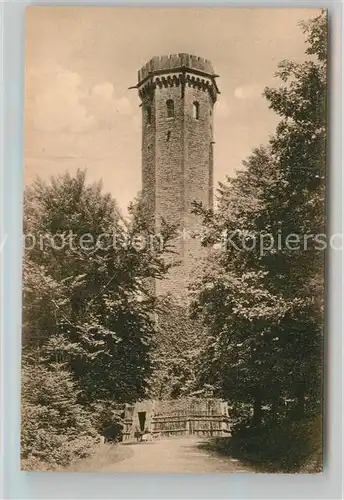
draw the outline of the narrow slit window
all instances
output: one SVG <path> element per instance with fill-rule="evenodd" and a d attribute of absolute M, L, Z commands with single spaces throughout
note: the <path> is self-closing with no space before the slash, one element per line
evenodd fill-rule
<path fill-rule="evenodd" d="M 174 101 L 170 99 L 166 102 L 167 113 L 167 117 L 169 118 L 174 117 Z"/>
<path fill-rule="evenodd" d="M 146 111 L 147 119 L 147 123 L 150 124 L 151 124 L 152 118 L 152 111 L 150 106 L 147 106 Z"/>
<path fill-rule="evenodd" d="M 199 117 L 199 102 L 195 101 L 193 103 L 193 118 L 197 119 L 198 121 Z"/>

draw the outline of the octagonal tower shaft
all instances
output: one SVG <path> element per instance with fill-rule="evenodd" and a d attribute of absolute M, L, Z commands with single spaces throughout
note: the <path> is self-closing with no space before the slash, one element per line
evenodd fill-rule
<path fill-rule="evenodd" d="M 155 57 L 139 70 L 137 87 L 142 103 L 142 193 L 144 202 L 151 217 L 155 230 L 158 235 L 162 219 L 178 227 L 178 235 L 174 242 L 175 254 L 167 259 L 180 265 L 170 270 L 168 279 L 156 283 L 156 294 L 166 293 L 179 294 L 184 292 L 189 281 L 192 270 L 205 251 L 200 242 L 200 238 L 192 239 L 192 235 L 200 228 L 200 220 L 192 212 L 192 202 L 200 202 L 209 209 L 213 204 L 213 108 L 219 91 L 216 84 L 214 71 L 210 62 L 204 59 L 187 54 L 179 54 L 169 56 Z"/>

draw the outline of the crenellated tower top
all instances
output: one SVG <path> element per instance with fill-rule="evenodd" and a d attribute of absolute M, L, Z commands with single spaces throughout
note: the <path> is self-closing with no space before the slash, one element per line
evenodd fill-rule
<path fill-rule="evenodd" d="M 180 53 L 154 57 L 141 68 L 138 72 L 138 81 L 139 83 L 153 73 L 168 71 L 175 69 L 177 70 L 182 68 L 194 70 L 214 76 L 214 70 L 211 62 L 206 59 L 185 53 Z"/>
<path fill-rule="evenodd" d="M 204 90 L 208 90 L 211 95 L 214 102 L 216 101 L 219 90 L 215 79 L 219 76 L 215 74 L 211 61 L 206 59 L 185 53 L 180 53 L 154 57 L 138 70 L 138 82 L 135 86 L 139 91 L 140 97 L 143 98 L 147 92 L 149 92 L 157 86 L 171 86 L 185 84 L 201 87 Z"/>

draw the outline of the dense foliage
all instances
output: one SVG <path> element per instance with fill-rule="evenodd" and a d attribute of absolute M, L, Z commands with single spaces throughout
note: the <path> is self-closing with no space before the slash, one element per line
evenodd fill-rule
<path fill-rule="evenodd" d="M 202 378 L 215 386 L 219 394 L 232 401 L 234 406 L 251 405 L 253 412 L 249 417 L 239 412 L 241 436 L 261 437 L 254 447 L 264 446 L 263 428 L 278 433 L 299 421 L 308 428 L 305 422 L 320 421 L 322 373 L 321 357 L 323 314 L 324 220 L 325 114 L 326 77 L 326 14 L 322 14 L 308 23 L 302 25 L 308 41 L 307 54 L 313 57 L 302 63 L 283 61 L 279 66 L 277 75 L 283 83 L 276 89 L 266 88 L 264 94 L 270 106 L 282 119 L 267 146 L 254 150 L 235 177 L 220 185 L 218 210 L 214 212 L 204 210 L 200 205 L 194 209 L 202 215 L 207 229 L 206 243 L 218 243 L 202 275 L 193 286 L 194 314 L 202 317 L 210 332 L 203 354 Z M 290 433 L 289 445 L 298 433 Z M 286 445 L 279 450 L 280 454 L 287 453 Z M 269 455 L 269 445 L 265 444 L 265 449 Z M 318 426 L 318 437 L 322 429 Z"/>
<path fill-rule="evenodd" d="M 184 397 L 193 393 L 198 387 L 200 354 L 205 337 L 204 326 L 201 321 L 190 318 L 189 311 L 184 302 L 169 295 L 159 297 L 156 313 L 156 330 L 154 342 L 152 348 L 152 362 L 153 372 L 150 382 L 150 396 L 159 399 L 166 399 Z"/>
<path fill-rule="evenodd" d="M 99 415 L 99 420 L 93 423 L 98 432 L 113 434 L 121 428 L 117 424 L 109 431 L 109 413 L 114 403 L 128 403 L 145 396 L 151 369 L 150 351 L 155 325 L 153 315 L 156 300 L 149 295 L 148 280 L 162 277 L 167 269 L 162 257 L 166 248 L 149 243 L 149 232 L 141 213 L 139 202 L 131 207 L 132 215 L 130 222 L 123 220 L 110 196 L 102 193 L 100 184 L 87 185 L 84 172 L 79 171 L 74 178 L 68 174 L 54 178 L 48 183 L 38 180 L 25 192 L 25 222 L 26 248 L 24 264 L 24 290 L 23 345 L 24 353 L 35 354 L 36 364 L 26 365 L 24 357 L 24 369 L 47 372 L 53 380 L 56 363 L 63 363 L 78 388 L 77 403 Z M 30 447 L 25 429 L 23 434 L 25 454 Z M 31 403 L 23 392 L 24 415 Z M 39 415 L 31 411 L 30 422 Z M 168 230 L 162 242 L 169 243 Z M 46 411 L 55 411 L 48 401 Z M 42 384 L 43 394 L 49 387 Z M 112 412 L 115 424 L 118 416 Z"/>
<path fill-rule="evenodd" d="M 69 371 L 62 365 L 57 363 L 46 366 L 38 360 L 26 358 L 23 365 L 22 378 L 22 395 L 23 399 L 22 412 L 22 448 L 23 468 L 38 470 L 47 470 L 65 466 L 77 458 L 86 457 L 92 450 L 98 440 L 97 432 L 92 424 L 90 416 L 86 409 L 77 402 L 79 392 L 77 385 Z"/>

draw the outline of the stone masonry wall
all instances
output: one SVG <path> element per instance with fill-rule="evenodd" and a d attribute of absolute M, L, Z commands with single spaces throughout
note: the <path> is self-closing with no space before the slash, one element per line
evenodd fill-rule
<path fill-rule="evenodd" d="M 187 87 L 185 94 L 185 126 L 184 157 L 185 161 L 184 176 L 185 204 L 184 202 L 184 226 L 191 233 L 200 229 L 201 222 L 199 218 L 192 213 L 192 205 L 194 201 L 202 202 L 205 207 L 211 207 L 213 202 L 213 194 L 212 190 L 213 182 L 213 171 L 212 158 L 210 152 L 212 147 L 213 135 L 213 103 L 209 93 L 197 88 L 191 87 Z M 187 242 L 184 255 L 184 264 L 190 275 L 199 260 L 205 254 L 206 249 L 201 246 L 200 238 L 194 239 L 190 237 Z M 193 102 L 199 102 L 199 120 L 193 117 Z"/>
<path fill-rule="evenodd" d="M 152 220 L 154 215 L 156 210 L 155 195 L 156 186 L 155 177 L 156 164 L 155 141 L 155 102 L 148 97 L 142 103 L 142 164 L 142 182 L 143 190 L 142 194 L 146 205 L 151 210 Z"/>
<path fill-rule="evenodd" d="M 143 195 L 155 225 L 155 230 L 159 232 L 161 219 L 179 227 L 180 235 L 174 242 L 175 255 L 168 257 L 168 261 L 181 264 L 170 271 L 168 279 L 157 283 L 156 293 L 160 294 L 169 292 L 175 295 L 185 292 L 193 267 L 205 251 L 201 246 L 199 239 L 195 240 L 190 236 L 200 227 L 200 221 L 192 213 L 192 201 L 202 202 L 206 207 L 212 206 L 213 190 L 213 104 L 217 89 L 212 78 L 213 70 L 210 62 L 187 53 L 151 59 L 139 72 L 139 80 L 146 79 L 139 91 L 142 99 L 142 173 Z M 174 112 L 172 118 L 167 115 L 167 100 L 173 100 Z M 194 102 L 199 105 L 199 116 L 194 116 Z M 209 76 L 203 74 L 200 80 L 198 71 L 209 71 Z M 179 66 L 190 67 L 180 75 Z M 197 70 L 194 75 L 192 69 Z"/>

